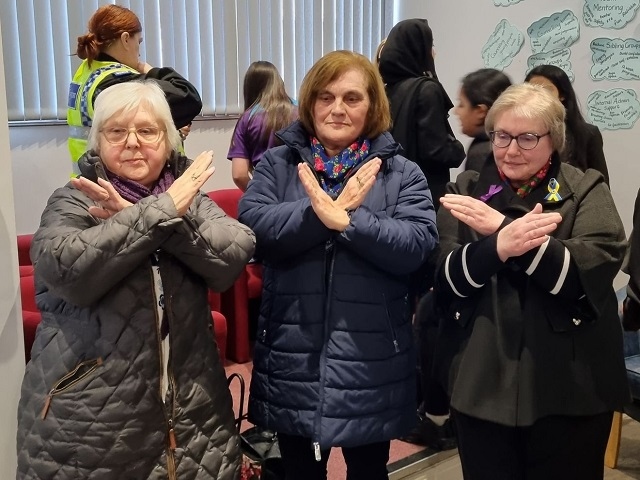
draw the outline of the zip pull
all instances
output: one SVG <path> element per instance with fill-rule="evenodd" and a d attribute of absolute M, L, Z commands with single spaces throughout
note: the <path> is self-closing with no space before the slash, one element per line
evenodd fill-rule
<path fill-rule="evenodd" d="M 173 421 L 169 420 L 169 430 L 168 434 L 169 440 L 169 446 L 171 450 L 176 450 L 177 447 L 177 443 L 175 433 L 172 422 Z"/>
<path fill-rule="evenodd" d="M 313 445 L 315 457 L 315 459 L 317 462 L 321 461 L 321 452 L 320 447 L 318 442 L 314 442 Z"/>
<path fill-rule="evenodd" d="M 395 350 L 396 353 L 400 353 L 399 345 L 397 339 L 394 339 L 393 342 Z"/>
<path fill-rule="evenodd" d="M 52 399 L 53 391 L 52 389 L 47 395 L 45 399 L 45 401 L 41 414 L 41 418 L 43 421 L 46 417 L 49 410 Z"/>

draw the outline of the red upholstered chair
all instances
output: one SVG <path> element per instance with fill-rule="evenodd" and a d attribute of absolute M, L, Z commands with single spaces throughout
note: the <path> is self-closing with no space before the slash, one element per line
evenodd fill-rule
<path fill-rule="evenodd" d="M 22 235 L 17 235 L 18 256 L 19 266 L 24 266 L 32 264 L 29 253 L 30 248 L 33 234 L 24 234 Z"/>
<path fill-rule="evenodd" d="M 227 317 L 229 334 L 228 357 L 235 362 L 242 363 L 249 361 L 251 357 L 249 336 L 249 300 L 260 299 L 262 290 L 262 266 L 257 263 L 250 263 L 235 281 L 233 286 L 221 294 L 221 312 Z M 237 219 L 238 215 L 238 204 L 243 192 L 236 188 L 208 192 L 208 196 L 230 217 Z"/>
<path fill-rule="evenodd" d="M 41 314 L 36 305 L 35 298 L 35 290 L 33 266 L 20 266 L 20 287 L 22 308 L 23 326 L 23 331 L 25 347 L 25 359 L 27 363 L 30 359 L 31 350 L 34 341 L 37 328 L 41 320 Z"/>

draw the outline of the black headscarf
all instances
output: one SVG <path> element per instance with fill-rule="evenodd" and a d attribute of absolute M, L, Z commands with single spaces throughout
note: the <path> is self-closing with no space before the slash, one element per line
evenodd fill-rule
<path fill-rule="evenodd" d="M 386 40 L 380 56 L 379 70 L 383 79 L 386 84 L 393 84 L 409 78 L 426 77 L 437 78 L 432 52 L 433 44 L 433 35 L 426 19 L 408 19 L 397 23 L 391 30 Z"/>

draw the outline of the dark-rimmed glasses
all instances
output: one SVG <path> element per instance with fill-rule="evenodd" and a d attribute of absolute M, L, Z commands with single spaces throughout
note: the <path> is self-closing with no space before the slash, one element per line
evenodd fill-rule
<path fill-rule="evenodd" d="M 491 141 L 497 148 L 506 148 L 510 146 L 511 142 L 515 139 L 519 147 L 524 150 L 529 150 L 533 149 L 538 145 L 540 138 L 544 137 L 550 134 L 550 132 L 540 135 L 532 133 L 523 133 L 516 136 L 513 136 L 503 131 L 490 131 L 489 133 Z"/>
<path fill-rule="evenodd" d="M 112 144 L 117 145 L 125 143 L 130 133 L 134 133 L 140 143 L 149 144 L 154 144 L 159 140 L 164 132 L 165 131 L 157 127 L 126 128 L 120 127 L 113 127 L 100 130 L 108 142 Z"/>

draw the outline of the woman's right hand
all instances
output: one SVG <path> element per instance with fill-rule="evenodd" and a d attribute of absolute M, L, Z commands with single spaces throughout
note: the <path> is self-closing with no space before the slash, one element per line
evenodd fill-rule
<path fill-rule="evenodd" d="M 549 234 L 556 229 L 558 224 L 563 220 L 561 216 L 558 212 L 547 213 L 543 213 L 542 206 L 538 203 L 531 211 L 507 225 L 498 233 L 497 242 L 497 252 L 500 259 L 504 262 L 511 257 L 516 257 L 542 245 L 547 239 Z"/>
<path fill-rule="evenodd" d="M 178 179 L 168 188 L 167 192 L 173 200 L 179 216 L 183 216 L 187 211 L 193 200 L 204 184 L 211 176 L 214 172 L 216 167 L 212 166 L 213 155 L 213 151 L 205 151 L 198 155 L 192 163 Z"/>

